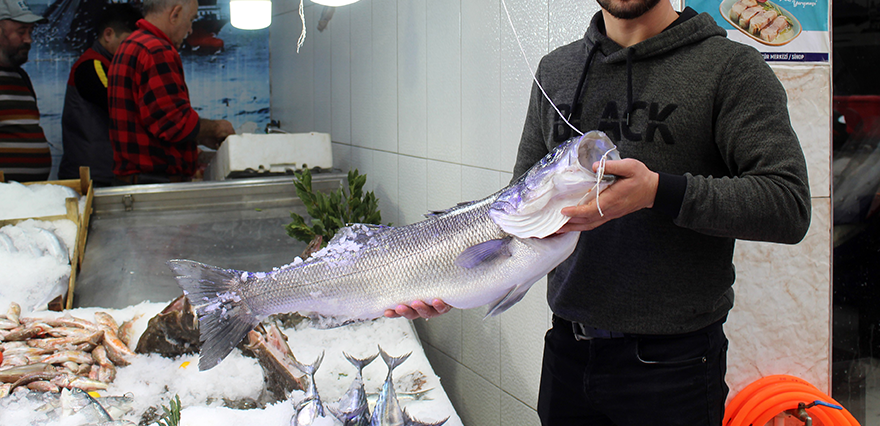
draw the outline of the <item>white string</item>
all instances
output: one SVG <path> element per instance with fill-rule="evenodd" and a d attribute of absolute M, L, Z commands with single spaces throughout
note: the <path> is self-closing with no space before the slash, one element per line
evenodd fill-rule
<path fill-rule="evenodd" d="M 616 150 L 616 147 L 614 147 L 605 152 L 602 156 L 599 162 L 599 165 L 597 169 L 597 182 L 591 190 L 596 190 L 596 203 L 600 216 L 604 217 L 604 213 L 603 213 L 599 203 L 599 196 L 600 192 L 598 188 L 604 176 L 605 168 L 607 157 L 611 152 Z"/>
<path fill-rule="evenodd" d="M 525 62 L 528 67 L 533 79 L 541 91 L 543 95 L 566 124 L 577 133 L 583 137 L 583 133 L 570 123 L 557 107 L 553 101 L 549 97 L 536 77 L 536 74 L 529 61 L 513 23 L 505 1 L 501 0 L 504 9 L 509 23 L 520 49 Z M 574 104 L 570 107 L 574 110 Z"/>
<path fill-rule="evenodd" d="M 303 4 L 303 0 L 301 0 L 299 7 L 299 14 L 301 19 L 302 25 L 302 31 L 297 43 L 297 47 L 296 52 L 299 53 L 300 48 L 304 43 L 306 36 L 306 28 L 304 12 Z"/>

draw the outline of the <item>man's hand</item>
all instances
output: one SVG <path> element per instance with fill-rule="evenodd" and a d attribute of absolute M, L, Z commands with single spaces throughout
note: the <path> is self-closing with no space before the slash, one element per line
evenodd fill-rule
<path fill-rule="evenodd" d="M 390 309 L 386 310 L 384 315 L 389 318 L 393 318 L 404 317 L 411 320 L 419 318 L 432 318 L 447 313 L 452 307 L 439 299 L 434 299 L 430 305 L 422 301 L 414 301 L 409 306 L 401 304 L 394 309 Z"/>
<path fill-rule="evenodd" d="M 221 142 L 231 135 L 235 134 L 236 132 L 233 126 L 230 121 L 224 120 L 216 120 L 217 126 L 215 137 Z"/>
<path fill-rule="evenodd" d="M 210 148 L 214 149 L 218 148 L 223 141 L 230 135 L 235 134 L 235 130 L 230 122 L 226 120 L 212 120 L 202 118 L 200 121 L 200 129 L 197 138 L 197 142 Z"/>
<path fill-rule="evenodd" d="M 650 170 L 640 161 L 632 159 L 606 161 L 605 174 L 613 174 L 617 176 L 617 181 L 600 193 L 598 202 L 604 216 L 600 215 L 595 196 L 591 196 L 585 205 L 567 207 L 562 209 L 561 213 L 572 218 L 556 233 L 591 230 L 609 221 L 626 215 L 641 209 L 652 207 L 656 195 L 659 177 L 657 173 Z M 598 162 L 593 164 L 593 171 L 597 170 Z"/>

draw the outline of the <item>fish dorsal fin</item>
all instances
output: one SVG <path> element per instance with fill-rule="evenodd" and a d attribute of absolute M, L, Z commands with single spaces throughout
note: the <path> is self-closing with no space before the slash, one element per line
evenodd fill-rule
<path fill-rule="evenodd" d="M 457 257 L 455 262 L 458 266 L 469 269 L 473 268 L 485 262 L 490 261 L 499 257 L 510 257 L 511 255 L 509 248 L 509 244 L 512 239 L 510 236 L 503 238 L 490 240 L 467 248 Z"/>
<path fill-rule="evenodd" d="M 440 210 L 428 210 L 430 211 L 422 216 L 429 218 L 435 217 L 442 216 L 462 207 L 471 204 L 475 201 L 466 201 L 464 202 L 459 202 L 454 206 L 446 209 Z"/>
<path fill-rule="evenodd" d="M 494 303 L 489 309 L 485 317 L 495 316 L 505 311 L 523 299 L 525 295 L 531 287 L 531 285 L 521 285 L 512 288 L 506 295 Z"/>

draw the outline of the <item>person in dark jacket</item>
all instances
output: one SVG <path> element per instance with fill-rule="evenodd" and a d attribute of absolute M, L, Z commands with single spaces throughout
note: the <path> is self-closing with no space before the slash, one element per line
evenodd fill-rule
<path fill-rule="evenodd" d="M 790 121 L 784 88 L 756 49 L 730 40 L 709 14 L 687 8 L 678 14 L 667 0 L 598 0 L 602 10 L 594 15 L 584 38 L 554 50 L 541 60 L 534 84 L 514 170 L 515 179 L 562 142 L 592 130 L 604 131 L 616 145 L 622 159 L 606 162 L 604 172 L 617 178 L 599 198 L 560 211 L 571 218 L 558 232 L 580 232 L 576 251 L 548 277 L 547 299 L 553 314 L 553 327 L 546 333 L 537 411 L 543 425 L 721 425 L 728 388 L 725 382 L 727 346 L 723 325 L 734 302 L 734 245 L 736 239 L 796 244 L 804 237 L 810 225 L 811 207 L 805 158 Z M 432 300 L 430 305 L 420 301 L 385 312 L 386 316 L 433 317 L 449 309 L 443 302 Z"/>
<path fill-rule="evenodd" d="M 93 45 L 83 53 L 70 70 L 62 117 L 62 139 L 64 150 L 59 169 L 59 179 L 73 179 L 79 177 L 79 167 L 88 166 L 95 186 L 110 186 L 113 179 L 113 153 L 109 135 L 109 115 L 107 95 L 108 72 L 112 58 L 119 46 L 136 28 L 136 23 L 143 15 L 130 4 L 110 4 L 105 9 L 95 28 L 97 37 Z"/>

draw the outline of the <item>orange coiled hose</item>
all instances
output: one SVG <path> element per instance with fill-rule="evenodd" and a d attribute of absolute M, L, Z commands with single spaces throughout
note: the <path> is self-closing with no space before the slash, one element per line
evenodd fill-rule
<path fill-rule="evenodd" d="M 827 403 L 840 405 L 827 395 L 805 380 L 793 376 L 783 375 L 773 375 L 756 380 L 736 395 L 730 402 L 726 408 L 723 426 L 763 426 L 777 415 L 788 410 L 797 409 L 799 403 L 809 404 L 817 400 Z M 825 426 L 859 426 L 859 424 L 846 409 L 839 410 L 821 405 L 816 405 L 807 409 L 807 413 L 814 419 L 820 421 Z"/>

